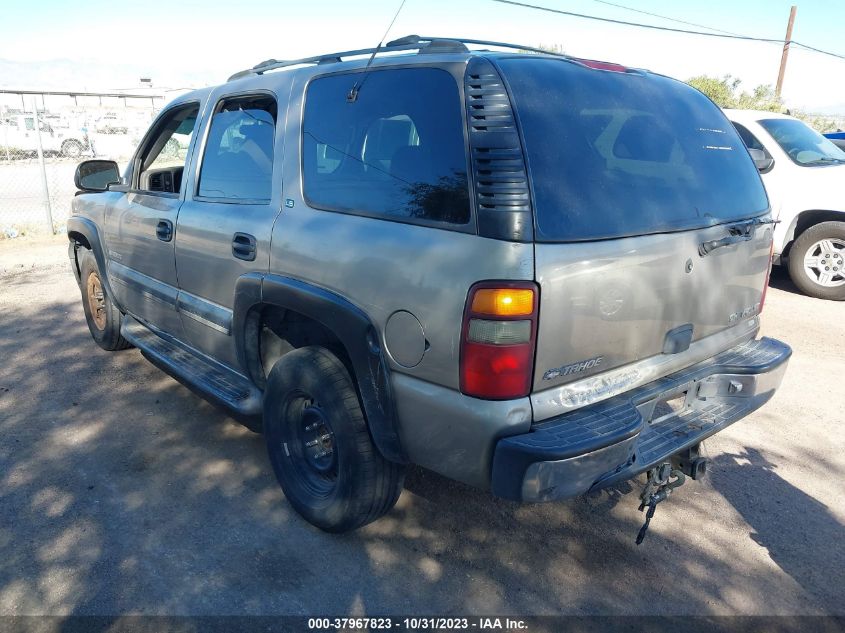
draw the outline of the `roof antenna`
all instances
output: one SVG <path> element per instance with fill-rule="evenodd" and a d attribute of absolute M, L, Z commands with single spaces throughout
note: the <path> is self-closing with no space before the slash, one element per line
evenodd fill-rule
<path fill-rule="evenodd" d="M 348 93 L 346 98 L 348 103 L 354 103 L 357 99 L 359 91 L 368 76 L 368 72 L 375 56 L 379 51 L 390 30 L 405 4 L 406 0 L 402 0 L 399 6 L 381 40 L 371 55 L 366 66 L 362 74 L 363 78 L 359 83 L 357 80 Z"/>

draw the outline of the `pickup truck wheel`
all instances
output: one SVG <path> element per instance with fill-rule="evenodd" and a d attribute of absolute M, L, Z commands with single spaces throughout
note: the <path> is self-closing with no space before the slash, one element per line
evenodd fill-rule
<path fill-rule="evenodd" d="M 346 368 L 335 355 L 322 347 L 304 347 L 288 353 L 275 364 L 267 379 L 263 427 L 270 460 L 288 501 L 305 519 L 322 530 L 337 533 L 353 530 L 381 517 L 394 506 L 402 490 L 404 477 L 404 466 L 386 460 L 372 442 L 356 391 Z"/>
<path fill-rule="evenodd" d="M 79 249 L 79 258 L 82 298 L 83 307 L 88 327 L 95 342 L 102 348 L 108 351 L 114 351 L 128 348 L 132 345 L 121 336 L 120 331 L 122 320 L 122 315 L 105 290 L 95 258 L 92 252 L 86 249 Z"/>
<path fill-rule="evenodd" d="M 77 158 L 81 156 L 82 152 L 82 145 L 78 141 L 74 140 L 67 140 L 62 143 L 61 150 L 61 154 L 66 157 L 73 158 Z"/>
<path fill-rule="evenodd" d="M 809 228 L 796 239 L 789 253 L 788 267 L 792 280 L 803 293 L 813 297 L 832 300 L 845 300 L 845 222 L 830 221 L 820 223 Z"/>

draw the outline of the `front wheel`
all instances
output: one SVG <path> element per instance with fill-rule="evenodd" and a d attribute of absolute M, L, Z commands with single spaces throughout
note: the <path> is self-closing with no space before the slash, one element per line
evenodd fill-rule
<path fill-rule="evenodd" d="M 373 443 L 353 384 L 345 365 L 334 355 L 322 347 L 304 347 L 288 353 L 275 364 L 267 379 L 263 427 L 270 460 L 277 478 L 289 502 L 306 520 L 323 530 L 336 533 L 350 531 L 380 518 L 394 506 L 403 488 L 404 466 L 385 460 Z"/>
<path fill-rule="evenodd" d="M 802 292 L 813 297 L 832 300 L 845 300 L 845 222 L 830 221 L 817 224 L 804 231 L 795 241 L 790 249 L 788 265 L 791 279 Z"/>
<path fill-rule="evenodd" d="M 132 345 L 122 337 L 120 330 L 123 316 L 106 291 L 93 253 L 86 249 L 79 249 L 79 262 L 83 307 L 88 327 L 94 341 L 103 349 L 109 351 L 128 349 Z"/>

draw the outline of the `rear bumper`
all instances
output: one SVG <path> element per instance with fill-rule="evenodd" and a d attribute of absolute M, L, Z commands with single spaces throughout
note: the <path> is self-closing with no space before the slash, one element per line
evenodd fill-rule
<path fill-rule="evenodd" d="M 689 447 L 693 446 L 757 409 L 770 399 L 780 384 L 791 354 L 789 346 L 775 339 L 764 338 L 739 345 L 703 362 L 613 398 L 535 424 L 529 433 L 503 438 L 496 443 L 492 472 L 492 492 L 501 497 L 528 502 L 550 501 L 575 496 L 634 477 Z M 683 397 L 683 407 L 662 414 L 660 403 Z"/>

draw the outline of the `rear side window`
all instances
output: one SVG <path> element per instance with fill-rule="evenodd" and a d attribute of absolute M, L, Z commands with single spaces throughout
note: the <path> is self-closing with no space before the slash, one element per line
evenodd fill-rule
<path fill-rule="evenodd" d="M 405 221 L 433 223 L 466 224 L 470 218 L 466 159 L 459 93 L 455 79 L 447 72 L 432 67 L 373 71 L 320 77 L 310 83 L 307 90 L 303 126 L 303 185 L 306 201 L 311 207 Z M 346 96 L 357 81 L 360 87 L 356 101 L 350 103 Z"/>
<path fill-rule="evenodd" d="M 572 241 L 602 239 L 697 228 L 756 216 L 768 209 L 768 200 L 756 169 L 734 128 L 710 100 L 684 84 L 660 76 L 595 70 L 559 59 L 505 58 L 499 61 L 509 83 L 523 136 L 535 203 L 537 239 L 543 241 Z"/>
<path fill-rule="evenodd" d="M 274 98 L 264 95 L 239 97 L 221 101 L 212 117 L 199 178 L 198 193 L 201 197 L 232 200 L 268 201 L 271 197 L 275 130 L 277 107 Z"/>

